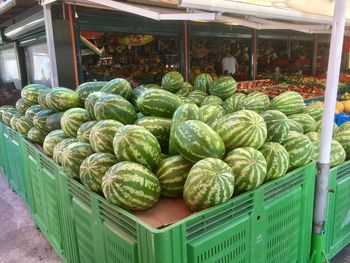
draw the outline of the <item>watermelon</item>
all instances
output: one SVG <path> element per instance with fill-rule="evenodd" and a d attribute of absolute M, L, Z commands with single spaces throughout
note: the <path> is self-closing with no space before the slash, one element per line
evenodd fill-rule
<path fill-rule="evenodd" d="M 16 125 L 16 123 L 18 119 L 21 115 L 20 113 L 17 113 L 13 115 L 10 121 L 10 126 L 13 130 L 17 130 Z"/>
<path fill-rule="evenodd" d="M 223 100 L 219 97 L 214 95 L 210 95 L 208 96 L 202 101 L 201 106 L 208 105 L 221 105 L 223 104 Z"/>
<path fill-rule="evenodd" d="M 42 109 L 48 109 L 49 107 L 47 103 L 46 98 L 47 94 L 52 90 L 50 89 L 45 89 L 41 91 L 40 92 L 38 96 L 38 103 Z"/>
<path fill-rule="evenodd" d="M 3 110 L 2 116 L 2 120 L 6 125 L 10 126 L 11 124 L 10 125 L 11 120 L 14 115 L 20 116 L 20 113 L 14 108 L 11 108 Z"/>
<path fill-rule="evenodd" d="M 103 96 L 101 95 L 105 95 L 107 93 L 99 92 L 92 92 L 85 100 L 85 108 L 89 113 L 91 117 L 91 118 L 96 119 L 95 115 L 94 114 L 94 107 L 97 100 Z"/>
<path fill-rule="evenodd" d="M 162 78 L 162 87 L 166 90 L 170 92 L 174 93 L 181 89 L 183 87 L 184 81 L 183 77 L 182 76 L 179 72 L 175 71 L 173 71 L 166 73 Z"/>
<path fill-rule="evenodd" d="M 101 120 L 103 121 L 98 121 L 92 128 L 90 132 L 89 139 L 91 145 L 95 152 L 98 152 L 113 153 L 113 140 L 114 136 L 118 130 L 122 127 L 123 127 L 123 124 L 117 121 L 113 120 Z"/>
<path fill-rule="evenodd" d="M 121 162 L 114 165 L 107 171 L 102 179 L 102 187 L 103 193 L 107 200 L 116 205 L 129 210 L 145 210 L 155 205 L 159 198 L 161 190 L 159 181 L 155 175 L 148 169 L 140 164 L 128 161 Z"/>
<path fill-rule="evenodd" d="M 143 86 L 139 86 L 133 89 L 130 97 L 129 100 L 136 110 L 139 111 L 137 104 L 137 99 L 143 92 L 147 90 L 148 89 Z"/>
<path fill-rule="evenodd" d="M 92 127 L 98 122 L 95 121 L 89 121 L 84 123 L 82 123 L 77 132 L 77 137 L 76 137 L 79 142 L 85 143 L 89 143 L 89 138 Z"/>
<path fill-rule="evenodd" d="M 303 126 L 299 123 L 294 120 L 288 119 L 289 129 L 290 131 L 294 131 L 300 133 L 304 133 Z"/>
<path fill-rule="evenodd" d="M 169 138 L 169 155 L 174 155 L 178 154 L 175 144 L 174 136 L 177 129 L 184 121 L 191 120 L 202 120 L 202 115 L 197 105 L 195 104 L 185 104 L 181 106 L 180 106 L 175 112 L 171 121 L 170 135 Z"/>
<path fill-rule="evenodd" d="M 18 112 L 22 114 L 26 114 L 25 113 L 29 107 L 33 106 L 33 104 L 31 103 L 29 103 L 23 99 L 19 99 L 16 103 L 15 106 Z"/>
<path fill-rule="evenodd" d="M 107 93 L 110 94 L 115 94 L 120 96 L 126 99 L 129 99 L 131 95 L 132 91 L 131 85 L 130 85 L 128 81 L 122 78 L 115 78 L 117 79 L 113 79 L 107 83 L 105 85 L 101 90 L 101 92 Z"/>
<path fill-rule="evenodd" d="M 76 91 L 79 97 L 82 101 L 85 101 L 88 96 L 92 93 L 100 91 L 107 83 L 106 81 L 93 81 L 91 82 L 86 82 L 82 84 L 77 87 Z"/>
<path fill-rule="evenodd" d="M 115 120 L 124 124 L 129 124 L 133 123 L 137 119 L 137 115 L 135 110 L 131 103 L 121 96 L 113 94 L 105 94 L 100 97 L 96 102 L 94 106 L 94 114 L 97 120 L 102 120 L 111 119 Z"/>
<path fill-rule="evenodd" d="M 29 107 L 25 113 L 25 116 L 29 122 L 33 122 L 33 117 L 34 117 L 36 113 L 40 112 L 42 109 L 40 105 L 34 105 L 30 107 Z"/>
<path fill-rule="evenodd" d="M 322 124 L 322 120 L 318 121 L 317 120 L 316 125 L 315 132 L 321 133 Z M 334 124 L 333 122 L 333 136 L 335 136 L 340 129 L 335 122 Z"/>
<path fill-rule="evenodd" d="M 290 130 L 287 116 L 281 112 L 279 111 L 273 110 L 269 110 L 261 114 L 262 118 L 263 117 L 267 127 L 267 141 L 278 142 L 282 142 L 287 136 Z"/>
<path fill-rule="evenodd" d="M 16 129 L 19 133 L 23 134 L 27 134 L 32 127 L 33 127 L 33 123 L 29 121 L 28 120 L 25 116 L 20 116 L 17 120 L 16 125 Z"/>
<path fill-rule="evenodd" d="M 261 147 L 265 141 L 267 137 L 267 128 L 263 118 L 259 115 L 253 111 L 247 110 L 242 110 L 237 112 L 226 115 L 220 118 L 214 127 L 224 142 L 227 150 L 230 151 L 236 148 L 245 147 L 252 147 L 257 149 Z"/>
<path fill-rule="evenodd" d="M 288 118 L 297 122 L 302 125 L 304 133 L 315 131 L 316 127 L 316 122 L 310 115 L 300 113 L 302 114 L 293 114 L 289 116 L 288 117 Z"/>
<path fill-rule="evenodd" d="M 81 103 L 78 93 L 73 90 L 67 88 L 61 87 L 56 87 L 58 88 L 53 88 L 46 96 L 46 102 L 49 108 L 54 110 L 57 111 L 65 111 L 71 108 L 80 107 Z"/>
<path fill-rule="evenodd" d="M 156 175 L 159 180 L 161 188 L 161 195 L 165 197 L 169 197 L 174 198 L 182 197 L 183 189 L 187 176 L 191 168 L 191 164 L 185 160 L 181 155 L 175 155 L 177 156 L 172 156 L 164 159 L 160 162 L 157 168 Z"/>
<path fill-rule="evenodd" d="M 27 136 L 28 140 L 34 143 L 41 144 L 43 143 L 45 138 L 47 134 L 47 132 L 42 131 L 36 128 L 37 127 L 33 127 L 28 131 Z"/>
<path fill-rule="evenodd" d="M 209 87 L 209 92 L 211 95 L 215 95 L 223 99 L 226 99 L 231 96 L 235 93 L 237 89 L 237 85 L 235 80 L 230 76 L 222 76 L 212 82 Z"/>
<path fill-rule="evenodd" d="M 68 137 L 75 138 L 77 137 L 77 132 L 80 126 L 84 123 L 90 120 L 90 116 L 88 112 L 84 109 L 80 108 L 71 108 L 64 113 L 61 119 L 61 128 L 65 133 Z"/>
<path fill-rule="evenodd" d="M 118 130 L 115 135 L 113 140 L 113 144 L 114 152 L 118 160 L 123 161 L 131 161 L 139 163 L 143 165 L 151 170 L 156 167 L 161 160 L 161 149 L 159 144 L 156 138 L 146 129 L 140 126 L 134 125 L 125 125 Z"/>
<path fill-rule="evenodd" d="M 162 149 L 167 149 L 169 140 L 171 123 L 171 119 L 169 119 L 161 117 L 148 116 L 144 116 L 144 117 L 137 119 L 135 123 L 133 124 L 141 126 L 145 128 L 154 135 L 154 136 L 158 141 Z"/>
<path fill-rule="evenodd" d="M 266 110 L 270 102 L 269 97 L 265 94 L 261 92 L 254 92 L 249 94 L 245 97 L 243 98 L 242 99 L 238 107 L 242 110 L 246 109 L 247 110 L 251 110 L 259 113 Z"/>
<path fill-rule="evenodd" d="M 63 169 L 66 175 L 73 178 L 79 178 L 79 175 L 80 167 L 83 161 L 90 155 L 94 153 L 94 152 L 90 144 L 86 143 L 75 142 L 70 144 L 64 148 L 61 154 L 61 161 Z"/>
<path fill-rule="evenodd" d="M 350 129 L 344 129 L 340 131 L 334 136 L 334 139 L 338 141 L 342 146 L 344 149 L 346 153 L 346 160 L 349 160 L 350 158 Z"/>
<path fill-rule="evenodd" d="M 141 94 L 137 99 L 137 103 L 138 107 L 143 114 L 148 115 L 156 116 L 160 117 L 171 118 L 173 114 L 178 107 L 182 105 L 182 102 L 180 98 L 174 94 L 165 90 L 157 89 L 149 89 Z"/>
<path fill-rule="evenodd" d="M 342 131 L 345 130 L 350 129 L 350 122 L 346 122 L 344 123 L 340 126 L 339 127 L 338 131 Z M 321 124 L 320 126 L 319 123 L 316 124 L 319 124 L 316 126 L 318 127 L 319 125 L 321 128 Z M 316 129 L 317 130 L 319 129 L 316 128 Z"/>
<path fill-rule="evenodd" d="M 267 142 L 259 149 L 260 151 L 263 155 L 267 163 L 267 173 L 264 181 L 267 182 L 273 180 L 282 176 L 286 174 L 289 166 L 289 155 L 287 151 L 281 144 L 274 142 Z"/>
<path fill-rule="evenodd" d="M 211 127 L 204 123 L 198 120 L 188 120 L 179 125 L 175 132 L 174 139 L 175 145 L 179 153 L 187 160 L 192 163 L 195 163 L 200 160 L 208 157 L 219 158 L 223 158 L 225 151 L 225 147 L 224 143 L 220 137 Z"/>
<path fill-rule="evenodd" d="M 342 164 L 345 161 L 346 157 L 346 153 L 344 149 L 340 143 L 336 140 L 333 139 L 331 143 L 330 164 L 331 168 L 332 167 Z M 311 160 L 318 161 L 319 157 L 319 150 L 320 146 L 321 136 L 319 133 L 315 132 L 310 132 L 305 135 L 310 139 L 310 140 L 314 146 L 314 152 Z"/>
<path fill-rule="evenodd" d="M 54 113 L 48 116 L 46 120 L 46 126 L 49 131 L 58 130 L 56 129 L 61 129 L 61 120 L 63 116 L 64 112 L 57 112 L 59 113 Z"/>
<path fill-rule="evenodd" d="M 220 106 L 216 105 L 205 105 L 200 107 L 200 111 L 202 115 L 202 119 L 204 123 L 208 124 L 210 127 L 214 127 L 213 126 L 214 121 L 215 121 L 222 116 L 223 116 L 224 109 Z"/>
<path fill-rule="evenodd" d="M 33 123 L 34 127 L 35 127 L 40 130 L 44 132 L 49 132 L 49 130 L 46 125 L 47 118 L 54 113 L 55 113 L 55 111 L 51 109 L 44 109 L 35 114 L 33 118 Z"/>
<path fill-rule="evenodd" d="M 199 90 L 195 90 L 190 92 L 189 93 L 187 98 L 191 101 L 193 101 L 189 103 L 193 103 L 193 102 L 199 106 L 201 105 L 207 96 L 207 95 L 208 94 L 203 91 Z"/>
<path fill-rule="evenodd" d="M 270 109 L 277 110 L 281 111 L 282 112 L 287 115 L 289 115 L 299 113 L 303 110 L 304 106 L 304 100 L 302 96 L 298 93 L 293 91 L 286 91 L 272 99 L 270 105 Z"/>
<path fill-rule="evenodd" d="M 234 94 L 225 100 L 223 104 L 223 108 L 225 109 L 226 113 L 232 113 L 237 111 L 240 109 L 239 107 L 241 103 L 244 99 L 246 96 L 242 93 L 236 93 Z"/>
<path fill-rule="evenodd" d="M 2 105 L 4 106 L 0 106 L 0 121 L 2 121 L 2 115 L 5 110 L 10 110 L 17 111 L 14 106 L 10 105 Z"/>
<path fill-rule="evenodd" d="M 202 73 L 197 76 L 194 81 L 194 87 L 198 90 L 204 91 L 204 92 L 208 93 L 209 91 L 209 87 L 210 85 L 213 81 L 212 77 L 208 74 L 206 73 Z"/>
<path fill-rule="evenodd" d="M 197 104 L 195 100 L 192 99 L 187 97 L 179 96 L 179 97 L 181 100 L 183 104 Z"/>
<path fill-rule="evenodd" d="M 240 148 L 237 148 L 229 152 L 226 156 L 224 160 L 232 169 L 233 173 L 235 176 L 235 193 L 238 194 L 254 189 L 261 185 L 264 181 L 267 173 L 267 163 L 262 153 L 254 148 L 248 147 L 244 147 Z"/>
<path fill-rule="evenodd" d="M 198 162 L 191 168 L 184 186 L 184 190 L 183 197 L 186 204 L 192 211 L 198 211 L 217 205 L 221 204 L 229 200 L 233 195 L 235 184 L 235 177 L 231 168 L 222 160 L 214 158 L 207 158 Z"/>
<path fill-rule="evenodd" d="M 110 167 L 114 165 L 118 162 L 117 158 L 113 155 L 108 153 L 94 153 L 86 158 L 82 163 L 80 167 L 80 171 L 79 176 L 82 183 L 93 191 L 98 193 L 102 193 L 102 179 L 105 174 Z"/>
<path fill-rule="evenodd" d="M 53 153 L 53 158 L 56 162 L 56 163 L 60 165 L 62 164 L 62 160 L 61 160 L 63 149 L 67 147 L 69 145 L 73 143 L 78 142 L 77 139 L 67 138 L 69 139 L 65 139 L 58 143 L 54 146 Z"/>
<path fill-rule="evenodd" d="M 65 134 L 63 130 L 55 130 L 51 132 L 45 137 L 43 144 L 44 153 L 49 156 L 52 157 L 53 155 L 54 147 L 60 142 L 69 137 Z"/>
<path fill-rule="evenodd" d="M 32 105 L 38 104 L 38 97 L 41 91 L 44 90 L 49 89 L 48 87 L 40 84 L 29 84 L 22 89 L 21 94 L 21 98 L 25 100 L 27 102 Z"/>
<path fill-rule="evenodd" d="M 305 106 L 303 109 L 303 113 L 306 114 L 310 115 L 316 122 L 322 120 L 323 112 L 323 108 L 322 108 L 315 104 L 310 104 L 312 105 Z"/>
<path fill-rule="evenodd" d="M 289 154 L 290 160 L 289 165 L 289 169 L 291 170 L 305 165 L 311 161 L 314 151 L 314 147 L 312 143 L 309 138 L 305 135 L 297 132 L 291 131 L 290 131 L 286 139 L 281 143 L 287 151 Z"/>

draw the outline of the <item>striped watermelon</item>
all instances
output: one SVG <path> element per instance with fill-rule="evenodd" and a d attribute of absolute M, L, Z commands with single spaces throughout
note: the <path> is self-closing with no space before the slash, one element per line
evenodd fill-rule
<path fill-rule="evenodd" d="M 281 112 L 279 111 L 273 110 L 269 110 L 261 114 L 262 118 L 263 117 L 267 127 L 267 141 L 278 142 L 282 142 L 287 136 L 290 130 L 287 116 Z"/>
<path fill-rule="evenodd" d="M 350 122 L 346 122 L 344 123 L 340 126 L 339 127 L 338 131 L 342 131 L 345 130 L 350 129 Z M 318 122 L 318 125 L 316 125 L 321 127 L 321 124 L 320 126 Z"/>
<path fill-rule="evenodd" d="M 103 121 L 98 121 L 92 128 L 89 136 L 89 140 L 91 145 L 95 152 L 98 152 L 113 153 L 113 140 L 114 136 L 119 129 L 124 126 L 123 124 L 117 121 L 113 120 L 101 120 Z"/>
<path fill-rule="evenodd" d="M 210 95 L 206 97 L 201 104 L 201 106 L 208 105 L 221 105 L 223 104 L 223 100 L 219 97 L 214 95 Z"/>
<path fill-rule="evenodd" d="M 184 185 L 188 174 L 191 168 L 191 164 L 185 160 L 182 156 L 176 155 L 162 160 L 159 164 L 157 168 L 156 175 L 159 180 L 161 188 L 161 195 L 165 197 L 177 198 L 182 196 L 183 190 Z"/>
<path fill-rule="evenodd" d="M 20 113 L 17 113 L 13 115 L 10 121 L 10 126 L 13 130 L 17 130 L 16 125 L 18 118 L 22 116 Z"/>
<path fill-rule="evenodd" d="M 173 114 L 178 107 L 182 105 L 182 102 L 180 98 L 174 94 L 165 90 L 157 89 L 149 89 L 141 94 L 137 99 L 137 103 L 138 107 L 143 114 L 148 115 L 156 116 L 160 117 L 171 118 Z"/>
<path fill-rule="evenodd" d="M 316 125 L 315 132 L 321 133 L 322 124 L 322 120 L 318 121 L 317 120 Z M 333 122 L 333 136 L 335 136 L 340 129 L 335 122 L 334 124 Z"/>
<path fill-rule="evenodd" d="M 330 162 L 330 166 L 333 167 L 342 164 L 345 160 L 346 156 L 346 152 L 342 146 L 338 141 L 333 139 L 331 145 Z M 319 133 L 315 132 L 310 132 L 305 135 L 310 139 L 310 140 L 314 146 L 314 151 L 313 155 L 312 160 L 317 161 L 318 161 L 319 157 L 319 150 L 320 146 L 321 136 Z"/>
<path fill-rule="evenodd" d="M 91 93 L 85 100 L 85 109 L 89 112 L 90 116 L 94 119 L 96 119 L 94 112 L 94 107 L 96 103 L 96 101 L 104 95 L 107 93 L 99 92 L 93 92 L 95 93 Z"/>
<path fill-rule="evenodd" d="M 112 119 L 120 122 L 124 124 L 129 124 L 133 123 L 137 118 L 136 112 L 133 106 L 124 98 L 118 95 L 112 94 L 107 94 L 101 96 L 96 102 L 94 106 L 94 114 L 97 120 L 101 120 Z"/>
<path fill-rule="evenodd" d="M 174 139 L 177 128 L 184 122 L 188 120 L 202 120 L 202 115 L 197 105 L 193 104 L 185 104 L 181 106 L 175 111 L 175 112 L 171 121 L 170 135 L 169 138 L 169 155 L 174 155 L 178 154 L 177 148 L 176 148 Z"/>
<path fill-rule="evenodd" d="M 346 153 L 346 160 L 349 160 L 350 158 L 350 129 L 344 129 L 340 131 L 334 136 L 334 139 L 338 141 L 342 146 L 344 149 Z"/>
<path fill-rule="evenodd" d="M 209 92 L 211 95 L 215 95 L 223 99 L 225 99 L 231 96 L 235 93 L 237 89 L 237 85 L 235 80 L 232 77 L 228 76 L 222 76 L 212 82 L 209 87 Z"/>
<path fill-rule="evenodd" d="M 211 127 L 213 128 L 213 125 L 214 121 L 215 121 L 222 116 L 224 111 L 222 107 L 217 105 L 205 105 L 200 107 L 200 111 L 202 115 L 203 122 L 207 124 Z"/>
<path fill-rule="evenodd" d="M 25 116 L 29 122 L 33 122 L 33 117 L 34 117 L 36 113 L 41 112 L 39 111 L 43 110 L 40 105 L 34 105 L 30 107 L 29 107 L 25 113 Z"/>
<path fill-rule="evenodd" d="M 184 190 L 183 197 L 186 204 L 192 211 L 198 211 L 217 205 L 221 204 L 229 200 L 233 194 L 235 186 L 235 177 L 231 168 L 226 163 L 219 159 L 213 158 L 207 158 L 198 162 L 191 168 L 184 186 Z"/>
<path fill-rule="evenodd" d="M 304 106 L 304 100 L 302 96 L 298 93 L 293 91 L 287 91 L 272 99 L 270 105 L 270 109 L 277 110 L 281 111 L 282 112 L 287 115 L 289 115 L 299 113 L 303 110 Z"/>
<path fill-rule="evenodd" d="M 51 132 L 45 137 L 43 144 L 44 153 L 49 156 L 52 157 L 53 155 L 54 147 L 60 142 L 69 137 L 65 134 L 63 130 L 55 130 Z"/>
<path fill-rule="evenodd" d="M 33 127 L 33 123 L 29 121 L 28 120 L 25 116 L 20 116 L 17 120 L 16 125 L 16 129 L 19 133 L 23 134 L 27 134 L 32 127 Z"/>
<path fill-rule="evenodd" d="M 0 121 L 2 121 L 2 115 L 4 111 L 9 110 L 17 111 L 14 106 L 10 105 L 2 105 L 4 106 L 0 106 Z"/>
<path fill-rule="evenodd" d="M 34 143 L 41 144 L 43 143 L 45 138 L 47 134 L 47 132 L 40 131 L 40 130 L 35 127 L 33 127 L 28 131 L 27 136 L 28 140 Z"/>
<path fill-rule="evenodd" d="M 44 109 L 35 114 L 33 118 L 33 123 L 34 127 L 35 127 L 40 130 L 44 132 L 49 132 L 49 130 L 46 125 L 46 122 L 49 116 L 55 113 L 55 111 L 51 109 Z"/>
<path fill-rule="evenodd" d="M 2 117 L 2 121 L 8 126 L 12 125 L 10 124 L 11 120 L 14 115 L 20 116 L 20 113 L 14 108 L 11 108 L 3 110 Z"/>
<path fill-rule="evenodd" d="M 181 100 L 183 104 L 197 104 L 195 100 L 192 99 L 187 97 L 179 96 L 179 97 Z"/>
<path fill-rule="evenodd" d="M 134 125 L 125 125 L 118 130 L 115 135 L 113 140 L 113 144 L 114 152 L 118 160 L 123 161 L 131 161 L 139 163 L 152 170 L 156 167 L 161 160 L 161 149 L 159 144 L 156 138 L 146 129 L 140 126 Z"/>
<path fill-rule="evenodd" d="M 224 101 L 223 107 L 227 113 L 231 113 L 235 112 L 239 110 L 239 106 L 246 96 L 242 93 L 235 93 Z"/>
<path fill-rule="evenodd" d="M 293 114 L 289 116 L 288 117 L 288 118 L 297 122 L 302 125 L 304 133 L 312 132 L 315 131 L 316 127 L 316 122 L 310 115 L 300 113 L 302 114 Z"/>
<path fill-rule="evenodd" d="M 56 87 L 58 88 L 53 88 L 46 96 L 46 102 L 49 108 L 54 110 L 57 111 L 65 111 L 71 108 L 81 107 L 81 102 L 78 93 L 73 90 L 67 88 L 61 87 Z"/>
<path fill-rule="evenodd" d="M 203 91 L 207 93 L 209 92 L 209 87 L 210 85 L 213 81 L 212 77 L 208 74 L 206 73 L 202 73 L 197 76 L 194 81 L 194 85 L 195 89 Z"/>
<path fill-rule="evenodd" d="M 113 155 L 108 153 L 94 153 L 86 158 L 82 163 L 80 167 L 80 171 L 79 176 L 82 183 L 93 191 L 98 193 L 102 193 L 102 179 L 105 174 L 110 167 L 114 165 L 118 162 L 117 158 Z"/>
<path fill-rule="evenodd" d="M 117 79 L 113 79 L 106 84 L 105 85 L 101 90 L 101 92 L 107 93 L 110 94 L 115 94 L 120 96 L 126 99 L 129 99 L 131 95 L 132 91 L 132 89 L 130 83 L 126 80 L 122 78 L 115 78 Z"/>
<path fill-rule="evenodd" d="M 242 148 L 237 148 L 229 152 L 226 156 L 224 160 L 232 169 L 233 173 L 235 176 L 235 193 L 238 194 L 254 189 L 261 185 L 264 181 L 266 177 L 267 171 L 267 163 L 262 153 L 254 148 L 248 147 L 244 147 Z"/>
<path fill-rule="evenodd" d="M 174 93 L 181 89 L 183 87 L 184 81 L 183 77 L 182 76 L 179 72 L 175 71 L 173 71 L 166 73 L 162 78 L 162 87 L 166 90 L 171 92 Z"/>
<path fill-rule="evenodd" d="M 25 113 L 29 107 L 33 106 L 33 104 L 31 103 L 29 103 L 23 99 L 20 99 L 16 102 L 15 106 L 18 112 L 22 113 L 20 114 L 25 114 Z"/>
<path fill-rule="evenodd" d="M 174 139 L 177 150 L 185 159 L 192 163 L 195 163 L 200 160 L 208 157 L 219 158 L 223 158 L 225 151 L 225 147 L 224 143 L 220 137 L 211 127 L 204 123 L 198 120 L 189 120 L 184 122 L 176 129 Z"/>
<path fill-rule="evenodd" d="M 89 143 L 89 138 L 92 127 L 98 122 L 95 121 L 89 121 L 84 123 L 82 123 L 77 132 L 77 140 L 80 142 L 85 143 Z"/>
<path fill-rule="evenodd" d="M 73 143 L 78 142 L 77 139 L 69 138 L 63 140 L 54 146 L 53 153 L 53 158 L 57 164 L 61 165 L 62 163 L 61 156 L 62 158 L 62 153 L 64 149 L 65 148 L 69 145 Z"/>
<path fill-rule="evenodd" d="M 21 98 L 25 100 L 27 102 L 32 105 L 38 104 L 38 96 L 42 90 L 50 89 L 48 87 L 40 84 L 29 84 L 22 89 L 21 94 Z"/>
<path fill-rule="evenodd" d="M 46 98 L 47 94 L 52 90 L 50 89 L 45 89 L 41 91 L 40 92 L 38 96 L 38 103 L 42 109 L 48 109 L 49 107 L 47 103 Z"/>
<path fill-rule="evenodd" d="M 195 90 L 190 92 L 189 93 L 187 97 L 188 100 L 192 101 L 194 101 L 189 103 L 193 103 L 193 102 L 198 105 L 199 106 L 201 105 L 207 96 L 207 95 L 208 94 L 203 91 L 199 90 Z"/>
<path fill-rule="evenodd" d="M 248 94 L 246 97 L 242 98 L 242 99 L 239 105 L 239 109 L 244 110 L 244 109 L 249 110 L 251 110 L 259 113 L 266 110 L 270 102 L 269 97 L 265 94 L 261 92 L 255 92 Z"/>
<path fill-rule="evenodd" d="M 311 161 L 314 151 L 314 147 L 312 143 L 308 137 L 306 135 L 292 131 L 290 131 L 286 139 L 281 143 L 285 148 L 289 154 L 290 160 L 289 165 L 289 169 L 291 170 L 305 165 Z"/>
<path fill-rule="evenodd" d="M 77 137 L 77 132 L 81 125 L 86 122 L 90 120 L 90 116 L 88 112 L 84 109 L 80 108 L 73 108 L 68 110 L 63 114 L 63 115 L 61 119 L 61 128 L 65 133 L 68 137 L 75 138 Z"/>
<path fill-rule="evenodd" d="M 323 108 L 322 108 L 316 104 L 310 104 L 312 105 L 305 106 L 303 109 L 303 113 L 306 114 L 310 115 L 316 122 L 321 120 L 323 115 Z"/>
<path fill-rule="evenodd" d="M 155 175 L 147 168 L 137 163 L 126 161 L 114 165 L 108 170 L 102 180 L 102 190 L 107 200 L 116 205 L 129 210 L 145 210 L 155 205 L 159 198 L 161 190 L 159 181 Z"/>
<path fill-rule="evenodd" d="M 137 122 L 133 123 L 135 124 L 145 128 L 154 135 L 154 136 L 158 141 L 162 149 L 162 150 L 167 152 L 170 133 L 171 121 L 171 119 L 164 118 L 162 117 L 149 116 L 145 116 L 135 121 Z"/>
<path fill-rule="evenodd" d="M 265 178 L 265 182 L 273 180 L 282 176 L 285 175 L 288 169 L 289 165 L 289 155 L 287 151 L 281 144 L 273 142 L 267 142 L 259 149 L 260 151 L 263 155 L 264 156 L 267 163 L 267 173 Z"/>
<path fill-rule="evenodd" d="M 89 156 L 94 153 L 94 152 L 90 144 L 86 143 L 75 142 L 70 144 L 64 148 L 61 154 L 61 161 L 63 169 L 66 175 L 73 178 L 79 178 L 80 167 L 83 161 Z"/>
<path fill-rule="evenodd" d="M 288 119 L 289 129 L 290 131 L 294 131 L 300 133 L 304 133 L 303 126 L 299 123 L 294 120 Z"/>
<path fill-rule="evenodd" d="M 87 97 L 91 94 L 95 92 L 99 92 L 106 84 L 108 82 L 104 81 L 93 81 L 91 82 L 86 82 L 82 84 L 77 87 L 76 91 L 79 97 L 82 101 L 85 101 Z"/>
<path fill-rule="evenodd" d="M 230 151 L 236 148 L 245 147 L 252 147 L 257 149 L 261 147 L 265 141 L 267 137 L 267 128 L 263 118 L 255 112 L 248 110 L 242 110 L 237 112 L 221 117 L 215 125 L 216 132 L 218 133 L 224 142 L 227 150 Z"/>
<path fill-rule="evenodd" d="M 137 104 L 137 99 L 143 92 L 147 90 L 148 89 L 143 86 L 139 86 L 133 89 L 130 97 L 129 100 L 136 110 L 139 111 Z"/>

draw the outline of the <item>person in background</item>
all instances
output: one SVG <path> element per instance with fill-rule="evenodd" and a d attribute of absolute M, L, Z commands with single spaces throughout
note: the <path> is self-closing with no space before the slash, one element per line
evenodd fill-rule
<path fill-rule="evenodd" d="M 231 75 L 233 76 L 238 68 L 238 64 L 236 58 L 233 56 L 232 56 L 230 52 L 227 52 L 225 56 L 222 60 L 221 62 L 222 66 L 222 73 L 225 75 Z"/>

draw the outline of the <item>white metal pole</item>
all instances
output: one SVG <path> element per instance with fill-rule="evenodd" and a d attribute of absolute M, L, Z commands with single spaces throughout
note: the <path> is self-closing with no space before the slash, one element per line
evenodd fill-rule
<path fill-rule="evenodd" d="M 315 200 L 314 221 L 314 228 L 313 226 L 314 233 L 319 234 L 323 232 L 323 229 L 325 217 L 328 192 L 329 164 L 330 160 L 330 154 L 333 129 L 334 118 L 339 78 L 340 67 L 344 33 L 346 6 L 347 0 L 336 0 L 335 4 L 331 39 L 329 56 L 327 77 L 325 99 L 324 116 L 323 114 L 321 133 L 320 151 L 318 163 L 318 169 Z"/>

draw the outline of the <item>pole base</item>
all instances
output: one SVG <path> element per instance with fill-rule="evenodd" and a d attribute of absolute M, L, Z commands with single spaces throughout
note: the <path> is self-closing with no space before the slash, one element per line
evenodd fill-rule
<path fill-rule="evenodd" d="M 322 232 L 322 234 L 317 234 L 313 233 L 312 238 L 311 257 L 309 263 L 326 263 L 330 262 L 325 253 L 325 245 L 326 241 L 325 236 Z"/>

